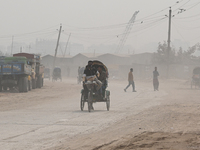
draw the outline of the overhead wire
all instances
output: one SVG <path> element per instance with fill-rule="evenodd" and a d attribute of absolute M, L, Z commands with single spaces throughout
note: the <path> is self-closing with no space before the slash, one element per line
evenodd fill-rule
<path fill-rule="evenodd" d="M 197 3 L 189 8 L 188 7 L 187 11 L 199 5 L 200 3 L 199 1 L 198 3 Z"/>
<path fill-rule="evenodd" d="M 19 34 L 5 35 L 0 36 L 0 38 L 8 38 L 9 37 L 10 38 L 12 36 L 17 37 L 21 36 L 30 35 L 36 34 L 41 32 L 45 32 L 44 33 L 48 31 L 48 32 L 51 31 L 50 29 L 56 26 L 52 26 L 44 29 L 43 29 L 31 32 L 23 33 Z"/>
<path fill-rule="evenodd" d="M 108 33 L 101 35 L 103 34 L 98 34 L 98 36 L 95 32 L 95 34 L 88 34 L 77 32 L 79 33 L 68 31 L 74 35 L 72 36 L 76 36 L 85 38 L 85 37 L 90 38 L 99 39 L 109 38 L 112 36 L 122 35 L 120 34 L 115 34 L 117 33 L 113 34 L 106 34 Z M 147 22 L 140 23 L 138 24 L 134 24 L 136 25 L 134 26 L 139 25 L 139 29 L 140 27 L 142 30 L 143 26 L 145 27 L 155 23 L 158 21 L 163 19 L 163 18 L 167 18 L 162 16 L 162 18 L 161 17 L 158 19 L 150 20 Z M 140 26 L 141 24 L 142 26 L 142 27 Z M 65 33 L 64 33 L 64 34 L 68 35 Z M 136 26 L 135 28 L 137 28 Z M 120 32 L 122 32 L 121 30 Z"/>
<path fill-rule="evenodd" d="M 155 23 L 157 23 L 167 18 L 165 17 L 162 18 L 157 20 L 146 25 L 144 26 L 146 27 L 141 27 L 135 30 L 134 28 L 134 30 L 130 32 L 130 34 L 133 33 L 144 30 L 151 27 L 152 26 L 157 24 Z M 125 33 L 121 34 L 122 35 Z"/>
<path fill-rule="evenodd" d="M 146 18 L 150 19 L 148 17 L 152 16 L 167 9 L 168 9 L 168 7 L 160 11 L 146 17 L 139 20 L 141 20 Z M 162 18 L 158 20 L 159 21 L 164 19 L 166 18 Z M 118 36 L 121 35 L 125 34 L 123 32 L 122 34 L 118 34 Z M 149 28 L 149 26 L 144 28 L 143 29 Z M 154 22 L 152 23 L 154 23 L 158 22 L 157 21 L 157 20 Z M 135 22 L 136 22 L 140 21 L 138 20 L 136 21 Z M 172 6 L 178 5 L 176 4 Z M 120 25 L 122 25 L 121 23 Z M 123 25 L 125 25 L 124 23 Z M 182 1 L 183 1 L 184 0 L 182 0 Z M 137 23 L 135 23 L 135 24 L 136 24 Z M 150 27 L 151 27 L 151 26 L 150 25 Z"/>
<path fill-rule="evenodd" d="M 129 23 L 122 23 L 120 24 L 105 26 L 96 27 L 84 28 L 69 26 L 71 27 L 72 27 L 78 30 L 96 30 L 111 29 L 113 30 L 118 28 L 122 28 L 123 26 L 123 28 Z M 55 27 L 55 25 L 44 29 L 32 32 L 24 33 L 20 34 L 8 35 L 4 36 L 0 36 L 0 38 L 10 38 L 12 36 L 18 37 L 19 36 L 23 36 L 36 34 L 40 32 L 44 32 L 42 31 Z M 141 24 L 139 23 L 142 19 L 144 21 L 142 22 L 146 22 L 150 21 L 155 18 L 161 17 L 162 16 L 150 17 L 153 16 L 159 13 L 165 11 L 163 10 L 169 9 L 167 8 L 169 7 L 165 8 L 157 12 L 147 16 L 141 19 L 135 21 L 135 24 L 138 24 L 136 23 Z M 174 6 L 178 4 L 174 4 L 173 6 Z M 65 24 L 63 25 L 70 26 L 68 25 Z"/>
<path fill-rule="evenodd" d="M 189 6 L 185 5 L 187 6 L 183 8 L 179 7 L 178 9 L 181 10 L 175 15 L 174 16 L 180 15 L 186 12 L 188 12 L 188 10 L 190 10 L 195 7 L 199 5 L 200 3 L 200 2 L 198 2 L 196 3 L 190 7 L 188 9 L 187 7 Z M 192 0 L 188 0 L 190 1 L 187 1 L 187 3 L 191 1 Z"/>
<path fill-rule="evenodd" d="M 145 28 L 139 29 L 135 30 L 137 31 L 133 31 L 129 34 L 133 33 L 140 32 L 149 28 L 149 29 L 154 27 L 155 26 L 159 24 L 154 24 L 158 22 L 158 23 L 160 22 L 163 23 L 160 21 L 164 21 L 166 17 L 163 18 L 158 20 L 157 20 L 154 22 L 145 26 Z M 120 38 L 116 38 L 120 36 L 119 34 L 117 35 L 115 35 L 109 38 L 108 37 L 107 40 L 106 39 L 105 37 L 104 39 L 107 41 L 104 42 L 99 42 L 102 43 L 106 43 L 107 42 L 116 40 L 117 42 L 119 39 Z M 90 43 L 91 41 L 92 40 L 89 41 L 85 38 L 78 37 L 74 37 L 74 38 L 79 40 L 82 39 L 80 40 L 86 42 Z"/>
<path fill-rule="evenodd" d="M 128 25 L 128 21 L 127 23 L 124 23 L 112 25 L 95 27 L 83 28 L 72 26 L 68 26 L 70 25 L 62 24 L 72 29 L 69 31 L 75 31 L 72 34 L 74 38 L 80 38 L 97 39 L 109 39 L 113 37 L 123 35 L 123 33 L 121 34 L 108 34 L 104 35 L 100 34 L 88 35 L 90 34 L 83 34 L 79 32 L 82 31 L 94 31 L 111 30 L 109 31 L 116 30 L 123 30 L 121 29 Z M 131 34 L 135 32 L 141 32 L 155 25 L 164 19 L 163 17 L 164 15 L 155 16 L 158 14 L 159 14 L 169 8 L 170 7 L 166 7 L 166 8 L 147 16 L 137 20 L 134 22 L 135 28 L 134 30 L 130 32 Z M 18 34 L 13 35 L 17 38 L 21 36 L 24 37 L 22 36 L 26 37 L 30 35 L 36 35 L 40 36 L 40 35 L 49 34 L 47 33 L 42 33 L 40 34 L 40 32 L 44 32 L 45 29 L 46 32 L 46 30 L 54 27 L 56 26 L 53 26 L 42 30 L 26 33 L 20 34 Z M 172 7 L 174 7 L 180 3 L 184 1 L 185 0 L 182 0 L 177 3 L 171 6 Z M 179 8 L 185 5 L 190 1 L 192 0 L 189 0 L 181 6 Z M 6 36 L 6 38 L 10 38 L 12 36 Z M 0 36 L 0 38 L 4 38 L 2 37 Z M 120 31 L 118 32 L 123 32 L 121 31 Z M 143 23 L 140 22 L 142 21 Z M 136 26 L 138 25 L 139 27 Z"/>
<path fill-rule="evenodd" d="M 136 33 L 138 34 L 136 35 L 139 35 L 147 31 L 148 30 L 156 27 L 165 21 L 167 20 L 163 19 L 159 21 L 158 20 L 157 24 L 154 24 L 150 26 L 148 26 L 142 30 L 139 30 L 133 31 L 129 34 Z M 130 34 L 130 36 L 131 36 L 131 35 Z"/>
<path fill-rule="evenodd" d="M 172 19 L 172 24 L 175 28 L 177 32 L 181 37 L 182 38 L 184 38 L 182 39 L 186 41 L 182 34 L 180 33 L 176 25 Z"/>
<path fill-rule="evenodd" d="M 190 20 L 190 18 L 199 17 L 200 15 L 200 13 L 198 13 L 198 14 L 190 16 L 178 18 L 177 16 L 175 19 L 185 19 L 189 18 Z"/>
<path fill-rule="evenodd" d="M 188 1 L 179 7 L 177 9 L 173 10 L 173 12 L 178 10 L 182 8 L 184 6 L 192 0 L 188 0 Z"/>

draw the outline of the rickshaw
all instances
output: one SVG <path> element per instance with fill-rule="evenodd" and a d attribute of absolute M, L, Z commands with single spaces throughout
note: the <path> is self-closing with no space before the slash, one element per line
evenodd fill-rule
<path fill-rule="evenodd" d="M 50 72 L 50 68 L 45 68 L 44 71 L 44 78 L 49 78 L 50 81 L 50 75 L 51 77 Z"/>
<path fill-rule="evenodd" d="M 194 85 L 195 89 L 196 87 L 200 87 L 200 67 L 197 67 L 193 69 L 193 74 L 191 82 L 191 87 L 192 89 Z"/>
<path fill-rule="evenodd" d="M 87 102 L 88 106 L 88 110 L 90 113 L 93 108 L 93 103 L 100 102 L 105 102 L 106 104 L 107 111 L 109 111 L 110 107 L 110 91 L 105 88 L 102 89 L 102 96 L 104 97 L 100 97 L 98 92 L 100 92 L 96 90 L 96 85 L 98 81 L 94 80 L 95 81 L 88 81 L 85 83 L 88 90 L 88 95 L 86 99 L 86 96 L 84 94 L 84 89 L 81 90 L 81 96 L 80 105 L 81 111 L 83 111 L 85 103 Z M 108 75 L 108 70 L 107 68 L 102 62 L 98 61 L 93 61 L 93 62 L 92 66 L 96 68 L 96 70 L 98 66 L 102 66 L 104 72 L 105 71 Z M 107 85 L 106 86 L 107 88 Z"/>
<path fill-rule="evenodd" d="M 53 70 L 52 77 L 52 81 L 57 81 L 59 78 L 61 82 L 62 81 L 61 70 L 61 68 L 57 67 L 56 66 Z"/>

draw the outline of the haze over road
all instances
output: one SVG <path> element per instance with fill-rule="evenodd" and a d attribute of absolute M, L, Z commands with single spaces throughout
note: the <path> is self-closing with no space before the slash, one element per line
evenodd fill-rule
<path fill-rule="evenodd" d="M 138 85 L 136 81 L 136 87 L 138 92 L 134 93 L 131 90 L 125 93 L 123 89 L 127 82 L 124 82 L 111 80 L 108 88 L 111 92 L 111 106 L 110 111 L 106 111 L 106 103 L 98 103 L 94 104 L 95 111 L 88 113 L 86 105 L 84 112 L 80 111 L 80 95 L 81 85 L 77 85 L 75 79 L 69 79 L 62 82 L 58 82 L 52 83 L 51 81 L 45 80 L 45 86 L 41 89 L 32 90 L 30 93 L 1 93 L 0 120 L 1 120 L 0 125 L 0 145 L 1 149 L 11 150 L 15 149 L 16 150 L 28 149 L 33 150 L 50 148 L 60 144 L 65 140 L 72 137 L 96 132 L 111 126 L 117 122 L 127 117 L 138 113 L 146 109 L 159 104 L 167 94 L 165 91 L 154 92 L 150 83 L 148 87 L 142 84 Z"/>

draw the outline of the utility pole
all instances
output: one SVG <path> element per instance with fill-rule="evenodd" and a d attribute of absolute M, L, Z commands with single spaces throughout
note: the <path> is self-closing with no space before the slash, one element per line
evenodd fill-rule
<path fill-rule="evenodd" d="M 11 54 L 12 56 L 13 48 L 13 44 L 14 36 L 12 36 L 12 40 L 11 49 Z"/>
<path fill-rule="evenodd" d="M 57 45 L 56 46 L 54 58 L 53 67 L 54 69 L 55 65 L 56 57 L 59 44 L 60 36 L 62 28 L 62 23 L 60 26 L 57 42 Z"/>
<path fill-rule="evenodd" d="M 68 41 L 67 41 L 64 53 L 63 57 L 65 57 L 66 52 L 68 45 L 71 34 L 71 32 L 68 38 Z"/>
<path fill-rule="evenodd" d="M 170 6 L 169 15 L 169 20 L 168 33 L 168 39 L 167 43 L 168 41 L 167 55 L 167 78 L 169 78 L 169 71 L 170 57 L 170 53 L 171 49 L 170 45 L 171 41 L 171 15 L 172 11 Z"/>

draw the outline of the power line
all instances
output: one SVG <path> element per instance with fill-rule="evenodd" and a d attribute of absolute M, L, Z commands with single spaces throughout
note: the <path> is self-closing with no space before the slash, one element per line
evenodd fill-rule
<path fill-rule="evenodd" d="M 174 19 L 185 19 L 190 18 L 199 17 L 200 13 L 197 14 L 192 16 L 177 18 L 177 17 Z"/>
<path fill-rule="evenodd" d="M 185 39 L 179 31 L 174 22 L 173 20 L 172 23 L 174 26 L 177 32 L 183 39 L 183 40 L 187 41 Z"/>
<path fill-rule="evenodd" d="M 200 3 L 199 1 L 198 3 L 194 5 L 188 9 L 186 10 L 189 10 L 199 5 Z"/>
<path fill-rule="evenodd" d="M 6 38 L 11 36 L 15 36 L 15 37 L 27 35 L 36 34 L 41 32 L 45 32 L 48 31 L 48 32 L 52 30 L 48 30 L 54 27 L 56 26 L 52 26 L 44 29 L 43 29 L 31 32 L 24 33 L 20 34 L 6 35 L 0 36 L 0 38 Z"/>
<path fill-rule="evenodd" d="M 188 0 L 187 2 L 182 5 L 178 8 L 173 11 L 173 12 L 178 10 L 184 6 L 192 0 Z"/>

